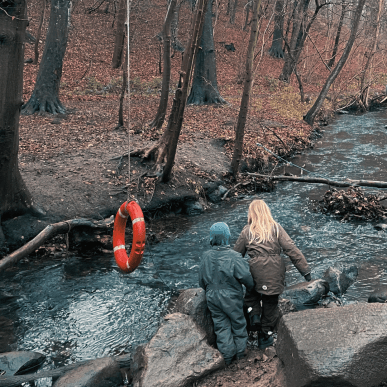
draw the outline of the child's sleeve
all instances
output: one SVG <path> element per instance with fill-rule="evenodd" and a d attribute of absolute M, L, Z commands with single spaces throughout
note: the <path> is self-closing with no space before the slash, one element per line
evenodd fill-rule
<path fill-rule="evenodd" d="M 241 283 L 247 287 L 245 288 L 249 291 L 253 290 L 255 285 L 252 277 L 250 271 L 248 263 L 240 256 L 234 259 L 234 277 Z"/>
<path fill-rule="evenodd" d="M 304 276 L 310 273 L 310 269 L 308 264 L 304 256 L 300 250 L 296 246 L 293 240 L 289 236 L 283 228 L 279 224 L 279 238 L 278 236 L 279 243 L 284 252 L 291 260 L 300 273 L 300 274 Z"/>
<path fill-rule="evenodd" d="M 242 255 L 242 257 L 244 257 L 246 253 L 246 246 L 245 239 L 243 231 L 238 238 L 234 246 L 233 250 L 234 250 Z"/>

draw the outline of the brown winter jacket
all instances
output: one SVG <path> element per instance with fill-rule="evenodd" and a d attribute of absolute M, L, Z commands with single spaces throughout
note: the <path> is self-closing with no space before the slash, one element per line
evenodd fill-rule
<path fill-rule="evenodd" d="M 263 294 L 270 295 L 281 294 L 284 288 L 285 282 L 285 272 L 286 270 L 284 260 L 281 256 L 281 251 L 288 255 L 294 265 L 303 276 L 307 275 L 310 271 L 308 263 L 300 250 L 295 245 L 282 226 L 278 224 L 278 231 L 274 232 L 273 240 L 262 243 L 258 243 L 254 240 L 250 244 L 249 225 L 246 225 L 242 231 L 233 249 L 245 256 L 246 252 L 250 257 L 249 262 L 250 270 L 254 280 L 256 291 Z"/>

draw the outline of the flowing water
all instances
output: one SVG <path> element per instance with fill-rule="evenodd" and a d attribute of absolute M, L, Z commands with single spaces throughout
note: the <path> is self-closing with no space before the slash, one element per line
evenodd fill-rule
<path fill-rule="evenodd" d="M 134 273 L 127 275 L 118 271 L 112 254 L 87 259 L 76 257 L 53 261 L 35 259 L 21 264 L 1 277 L 0 287 L 0 352 L 7 349 L 39 351 L 47 355 L 46 368 L 98 357 L 129 352 L 152 337 L 171 297 L 176 290 L 198 286 L 197 271 L 201 254 L 209 247 L 209 228 L 214 222 L 223 221 L 229 225 L 233 243 L 246 222 L 250 198 L 191 218 L 176 218 L 164 222 L 175 229 L 174 237 L 165 241 L 148 247 L 142 263 Z M 323 185 L 285 182 L 279 183 L 275 192 L 260 195 L 269 205 L 275 218 L 285 229 L 305 255 L 312 268 L 312 276 L 318 279 L 328 267 L 337 264 L 355 264 L 360 268 L 357 282 L 351 286 L 344 297 L 344 302 L 366 302 L 370 292 L 380 284 L 387 284 L 387 242 L 385 232 L 375 230 L 372 223 L 343 223 L 333 217 L 327 216 L 313 210 L 316 200 L 320 200 L 328 187 Z M 291 160 L 296 164 L 323 177 L 335 180 L 349 179 L 386 180 L 387 160 L 387 112 L 379 111 L 360 116 L 342 115 L 333 125 L 326 127 L 324 135 L 313 150 Z M 304 280 L 288 260 L 287 285 Z M 295 167 L 286 167 L 287 171 L 300 174 Z M 49 386 L 51 381 L 44 380 L 38 385 Z"/>

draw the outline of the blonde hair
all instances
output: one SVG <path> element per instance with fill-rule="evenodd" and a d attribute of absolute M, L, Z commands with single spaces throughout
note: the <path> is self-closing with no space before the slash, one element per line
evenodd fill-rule
<path fill-rule="evenodd" d="M 263 243 L 270 240 L 273 240 L 273 234 L 275 229 L 278 238 L 278 225 L 273 218 L 270 210 L 266 203 L 262 200 L 257 200 L 252 201 L 249 207 L 248 214 L 249 231 L 250 243 L 251 243 L 255 240 L 259 243 Z"/>

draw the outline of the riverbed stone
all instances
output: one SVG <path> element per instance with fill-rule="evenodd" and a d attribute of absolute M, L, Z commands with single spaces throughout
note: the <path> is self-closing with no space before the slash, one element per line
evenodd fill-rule
<path fill-rule="evenodd" d="M 387 301 L 387 286 L 380 286 L 371 293 L 368 298 L 368 302 L 371 303 L 386 303 Z"/>
<path fill-rule="evenodd" d="M 122 385 L 123 381 L 119 366 L 119 365 L 112 357 L 105 357 L 107 358 L 96 359 L 81 365 L 78 367 L 68 372 L 62 376 L 54 383 L 53 387 L 114 387 Z"/>
<path fill-rule="evenodd" d="M 37 352 L 29 351 L 14 351 L 10 352 L 0 353 L 0 374 L 4 373 L 5 376 L 21 375 L 34 372 L 40 368 L 46 359 L 45 355 Z"/>
<path fill-rule="evenodd" d="M 329 267 L 325 272 L 322 279 L 328 282 L 329 286 L 329 290 L 333 293 L 338 296 L 342 296 L 351 285 L 356 281 L 358 274 L 358 269 L 356 265 L 352 265 L 348 266 L 345 266 L 341 268 L 335 267 Z"/>
<path fill-rule="evenodd" d="M 296 307 L 312 305 L 317 304 L 322 297 L 327 294 L 329 290 L 329 286 L 328 282 L 322 279 L 318 279 L 308 282 L 302 282 L 285 288 L 283 293 L 281 295 L 282 298 L 289 299 Z"/>
<path fill-rule="evenodd" d="M 165 316 L 164 320 L 160 327 L 152 339 L 145 345 L 138 347 L 134 356 L 132 365 L 133 387 L 181 387 L 189 385 L 211 372 L 213 372 L 225 366 L 224 360 L 219 351 L 207 344 L 206 335 L 203 329 L 198 326 L 192 317 L 181 313 L 175 313 Z"/>
<path fill-rule="evenodd" d="M 341 308 L 307 310 L 296 313 L 292 313 L 282 317 L 278 326 L 277 354 L 284 364 L 287 382 L 287 387 L 348 386 L 357 387 L 376 386 L 387 380 L 387 369 L 384 362 L 387 357 L 387 304 L 374 304 L 362 303 L 345 306 Z"/>
<path fill-rule="evenodd" d="M 214 331 L 214 327 L 210 312 L 208 308 L 206 298 L 205 291 L 201 288 L 194 288 L 185 290 L 180 294 L 174 305 L 173 312 L 185 314 L 191 316 L 198 325 L 203 328 L 206 333 L 207 340 L 210 345 L 213 345 L 216 341 L 216 336 Z"/>

